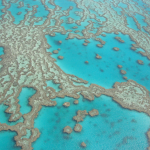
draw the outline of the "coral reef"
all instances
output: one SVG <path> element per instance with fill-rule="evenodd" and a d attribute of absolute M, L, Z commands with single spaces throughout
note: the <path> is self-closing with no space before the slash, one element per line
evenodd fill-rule
<path fill-rule="evenodd" d="M 83 141 L 81 144 L 82 147 L 86 147 L 86 145 Z"/>
<path fill-rule="evenodd" d="M 58 50 L 54 50 L 53 52 L 54 54 L 58 54 Z"/>
<path fill-rule="evenodd" d="M 62 56 L 57 56 L 59 57 L 57 58 L 62 60 L 64 57 Z"/>
<path fill-rule="evenodd" d="M 91 117 L 99 115 L 99 113 L 97 109 L 92 109 L 94 110 L 89 111 L 89 114 Z"/>
<path fill-rule="evenodd" d="M 69 107 L 70 106 L 70 102 L 66 102 L 62 105 L 65 107 Z"/>
<path fill-rule="evenodd" d="M 79 132 L 81 132 L 82 128 L 83 127 L 79 124 L 76 124 L 74 128 L 74 131 Z"/>
<path fill-rule="evenodd" d="M 143 65 L 145 63 L 141 60 L 137 60 L 138 64 Z"/>
<path fill-rule="evenodd" d="M 119 48 L 115 47 L 114 46 L 113 50 L 117 51 L 121 50 Z"/>
<path fill-rule="evenodd" d="M 63 41 L 58 41 L 59 44 L 63 43 L 61 42 Z"/>
<path fill-rule="evenodd" d="M 124 39 L 123 41 L 120 37 L 115 37 L 115 39 L 122 43 L 124 43 Z"/>
<path fill-rule="evenodd" d="M 102 48 L 104 46 L 101 44 L 97 44 L 97 47 Z"/>
<path fill-rule="evenodd" d="M 121 68 L 122 68 L 122 65 L 119 65 L 116 67 Z"/>
<path fill-rule="evenodd" d="M 83 43 L 84 46 L 87 46 L 89 44 L 87 43 Z"/>
<path fill-rule="evenodd" d="M 74 100 L 74 104 L 78 104 L 80 102 L 78 100 Z"/>
<path fill-rule="evenodd" d="M 82 110 L 78 110 L 77 112 L 77 116 L 74 116 L 73 119 L 74 120 L 77 122 L 79 122 L 83 121 L 83 119 L 87 116 L 85 115 L 89 115 L 88 114 L 86 110 L 80 111 Z"/>
<path fill-rule="evenodd" d="M 122 77 L 126 80 L 127 80 L 127 77 L 126 76 Z"/>
<path fill-rule="evenodd" d="M 75 38 L 84 40 L 92 38 L 100 42 L 97 46 L 102 47 L 106 43 L 102 39 L 98 38 L 103 33 L 113 33 L 117 34 L 120 32 L 123 34 L 130 36 L 131 40 L 136 43 L 131 45 L 135 50 L 139 47 L 143 49 L 144 52 L 139 53 L 150 60 L 150 38 L 148 34 L 140 30 L 138 31 L 128 27 L 126 18 L 124 14 L 130 14 L 132 15 L 136 13 L 144 15 L 146 24 L 149 24 L 150 18 L 147 11 L 136 6 L 136 4 L 130 4 L 130 8 L 128 5 L 128 1 L 118 0 L 112 2 L 116 5 L 121 2 L 124 2 L 128 7 L 122 10 L 122 15 L 118 15 L 115 10 L 111 8 L 110 2 L 105 1 L 105 5 L 100 1 L 98 6 L 96 1 L 91 0 L 87 2 L 87 0 L 70 0 L 76 3 L 78 8 L 84 10 L 77 15 L 81 16 L 81 20 L 76 20 L 70 17 L 68 17 L 67 24 L 75 23 L 79 25 L 89 17 L 93 17 L 96 21 L 101 23 L 95 15 L 94 18 L 87 9 L 95 9 L 95 11 L 99 16 L 103 16 L 106 20 L 101 25 L 97 27 L 95 33 L 90 33 L 94 26 L 93 21 L 89 21 L 87 26 L 81 31 L 77 30 L 73 32 L 69 32 L 72 30 L 67 30 L 62 26 L 63 20 L 61 19 L 63 16 L 69 16 L 70 12 L 74 7 L 69 7 L 66 11 L 61 11 L 61 7 L 56 5 L 54 1 L 50 0 L 49 2 L 55 7 L 51 9 L 46 5 L 46 1 L 42 0 L 41 3 L 49 13 L 46 18 L 46 19 L 42 25 L 34 25 L 34 23 L 41 21 L 42 17 L 35 17 L 38 5 L 31 6 L 27 5 L 30 10 L 26 9 L 26 13 L 23 20 L 21 20 L 19 24 L 14 24 L 15 19 L 14 18 L 9 10 L 11 3 L 16 3 L 18 8 L 24 7 L 24 2 L 13 0 L 10 1 L 2 0 L 2 4 L 4 7 L 2 10 L 2 17 L 0 21 L 0 46 L 4 47 L 4 54 L 0 63 L 1 67 L 0 74 L 0 82 L 1 86 L 0 91 L 0 103 L 8 106 L 5 112 L 10 114 L 9 121 L 17 121 L 21 116 L 25 121 L 12 126 L 0 123 L 0 131 L 8 130 L 17 132 L 17 134 L 14 138 L 17 146 L 21 146 L 23 150 L 32 150 L 32 143 L 41 135 L 38 129 L 34 127 L 34 119 L 38 116 L 38 112 L 41 110 L 42 106 L 48 106 L 53 107 L 57 105 L 56 101 L 50 100 L 57 97 L 63 97 L 68 96 L 77 99 L 82 95 L 86 100 L 93 101 L 95 97 L 100 97 L 102 94 L 110 96 L 118 103 L 125 108 L 142 112 L 150 115 L 150 100 L 149 91 L 143 86 L 132 80 L 120 83 L 116 82 L 112 89 L 106 89 L 93 83 L 89 87 L 73 85 L 73 82 L 80 83 L 86 83 L 88 82 L 73 75 L 67 74 L 58 66 L 55 63 L 55 59 L 51 57 L 46 50 L 51 47 L 47 42 L 45 35 L 56 36 L 55 33 L 68 34 L 67 40 Z M 36 94 L 29 99 L 29 104 L 33 109 L 27 114 L 21 114 L 17 97 L 21 91 L 22 87 L 31 87 L 36 90 Z M 46 80 L 53 80 L 55 84 L 60 84 L 61 91 L 56 92 L 52 87 L 43 88 L 46 84 Z M 78 122 L 82 121 L 88 113 L 85 111 L 78 111 L 76 116 L 72 118 Z M 26 133 L 26 129 L 32 130 L 30 138 L 22 138 Z M 66 133 L 72 132 L 72 130 L 69 126 L 64 128 Z M 145 31 L 150 32 L 149 26 L 144 27 Z M 57 45 L 61 45 L 62 41 L 56 41 Z M 53 18 L 55 21 L 54 25 L 51 24 Z M 63 56 L 58 56 L 58 59 L 63 59 Z M 100 9 L 103 14 L 98 14 Z M 148 3 L 148 1 L 143 0 L 143 2 Z M 121 72 L 126 73 L 126 71 L 121 70 Z M 150 140 L 149 132 L 148 130 L 148 137 Z M 87 146 L 84 142 L 83 146 Z M 78 34 L 80 31 L 81 35 Z"/>
<path fill-rule="evenodd" d="M 121 70 L 120 73 L 124 75 L 125 73 L 126 75 L 126 71 L 125 70 Z"/>
<path fill-rule="evenodd" d="M 101 59 L 102 57 L 100 55 L 96 54 L 96 57 L 97 59 Z"/>
<path fill-rule="evenodd" d="M 85 43 L 90 43 L 90 41 L 88 40 L 84 40 Z"/>
<path fill-rule="evenodd" d="M 72 133 L 72 130 L 70 126 L 66 126 L 63 130 L 63 132 L 68 134 Z"/>
<path fill-rule="evenodd" d="M 23 12 L 18 12 L 17 15 L 21 15 L 22 13 Z"/>

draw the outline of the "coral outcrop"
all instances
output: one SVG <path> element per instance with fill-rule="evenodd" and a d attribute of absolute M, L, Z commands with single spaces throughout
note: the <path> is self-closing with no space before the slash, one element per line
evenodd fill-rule
<path fill-rule="evenodd" d="M 68 134 L 72 133 L 72 130 L 70 126 L 66 126 L 63 130 L 63 132 Z"/>
<path fill-rule="evenodd" d="M 89 115 L 92 117 L 99 115 L 99 113 L 97 109 L 92 109 L 94 110 L 89 111 Z"/>
<path fill-rule="evenodd" d="M 70 106 L 70 102 L 66 102 L 62 105 L 65 107 L 69 107 Z"/>
<path fill-rule="evenodd" d="M 83 127 L 79 124 L 76 124 L 74 128 L 74 131 L 77 132 L 81 132 L 82 128 Z"/>
<path fill-rule="evenodd" d="M 78 110 L 77 112 L 77 116 L 74 116 L 73 119 L 74 120 L 77 122 L 79 122 L 83 121 L 83 119 L 87 116 L 85 115 L 89 115 L 88 114 L 86 110 L 80 111 L 82 110 Z"/>

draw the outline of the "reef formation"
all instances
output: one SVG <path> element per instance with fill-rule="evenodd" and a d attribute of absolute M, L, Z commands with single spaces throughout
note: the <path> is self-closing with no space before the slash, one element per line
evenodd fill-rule
<path fill-rule="evenodd" d="M 145 16 L 144 21 L 150 26 L 150 18 L 146 10 L 142 9 L 135 2 L 129 5 L 127 0 L 117 0 L 110 2 L 105 1 L 105 6 L 102 2 L 98 2 L 91 0 L 70 0 L 76 3 L 77 7 L 83 10 L 83 12 L 76 12 L 82 18 L 79 20 L 75 20 L 72 18 L 68 18 L 68 23 L 74 22 L 79 26 L 87 17 L 91 17 L 101 24 L 101 27 L 97 27 L 95 34 L 90 32 L 94 25 L 94 22 L 89 21 L 87 26 L 82 31 L 82 36 L 78 34 L 79 30 L 74 33 L 65 29 L 61 24 L 63 23 L 62 16 L 69 16 L 69 12 L 74 8 L 71 6 L 65 11 L 61 10 L 61 7 L 55 4 L 53 0 L 48 2 L 56 8 L 52 9 L 48 7 L 45 0 L 41 0 L 42 4 L 49 13 L 46 19 L 42 25 L 34 25 L 34 23 L 42 20 L 42 17 L 35 17 L 34 15 L 37 11 L 37 5 L 33 6 L 31 11 L 27 11 L 23 20 L 18 24 L 14 24 L 14 18 L 8 9 L 11 7 L 11 3 L 16 3 L 20 7 L 24 7 L 24 2 L 20 2 L 17 0 L 12 1 L 1 0 L 4 7 L 2 10 L 3 13 L 0 22 L 0 46 L 4 47 L 4 55 L 1 56 L 2 59 L 0 69 L 0 104 L 4 104 L 8 106 L 5 112 L 11 114 L 9 121 L 16 121 L 22 116 L 25 121 L 12 126 L 0 123 L 0 131 L 9 130 L 17 132 L 17 136 L 14 137 L 17 146 L 21 146 L 23 150 L 31 150 L 32 148 L 31 144 L 41 135 L 38 129 L 34 127 L 34 119 L 38 116 L 38 112 L 41 110 L 42 106 L 49 106 L 53 107 L 58 104 L 51 99 L 58 97 L 63 97 L 68 96 L 77 99 L 82 95 L 86 100 L 93 101 L 95 96 L 99 98 L 102 94 L 110 96 L 118 103 L 125 108 L 142 112 L 150 115 L 150 100 L 149 91 L 143 86 L 132 80 L 127 81 L 122 83 L 116 82 L 112 89 L 106 89 L 96 84 L 92 84 L 88 87 L 81 85 L 74 85 L 73 83 L 86 83 L 88 82 L 74 75 L 67 74 L 55 63 L 55 59 L 50 56 L 50 53 L 45 50 L 51 47 L 47 42 L 45 35 L 55 36 L 55 33 L 68 34 L 67 40 L 75 38 L 80 39 L 86 39 L 95 38 L 100 35 L 105 36 L 103 33 L 116 33 L 120 32 L 129 35 L 131 39 L 135 42 L 138 47 L 142 48 L 145 52 L 139 52 L 150 60 L 150 38 L 148 34 L 150 31 L 150 27 L 148 26 L 144 28 L 148 33 L 142 32 L 141 30 L 136 31 L 128 27 L 125 13 L 131 16 L 135 21 L 139 28 L 141 27 L 137 20 L 133 16 L 134 12 Z M 20 111 L 20 106 L 17 98 L 22 88 L 23 87 L 31 87 L 36 90 L 36 94 L 29 99 L 29 105 L 32 106 L 32 110 L 28 113 L 23 115 Z M 111 8 L 111 4 L 117 6 L 120 2 L 124 2 L 127 6 L 127 8 L 121 8 L 123 14 L 119 15 Z M 53 80 L 54 83 L 59 84 L 61 90 L 57 92 L 51 87 L 44 88 L 47 80 Z M 78 122 L 83 120 L 88 113 L 85 111 L 78 111 L 76 116 L 72 118 Z M 102 23 L 97 17 L 96 15 L 91 14 L 88 8 L 94 10 L 99 16 L 103 16 L 107 20 Z M 26 129 L 30 130 L 31 134 L 30 138 L 21 138 L 27 134 Z M 68 127 L 64 128 L 64 132 L 70 133 L 73 130 Z M 102 47 L 106 43 L 99 39 L 95 39 L 102 43 L 96 46 Z M 150 7 L 150 3 L 145 0 L 142 1 Z M 55 20 L 55 26 L 50 25 L 53 19 Z M 58 40 L 58 44 L 62 45 L 62 41 Z M 82 142 L 82 146 L 86 147 L 86 144 Z M 63 56 L 58 56 L 59 59 L 63 59 Z M 88 41 L 86 41 L 84 45 L 88 45 Z M 121 70 L 121 73 L 125 74 L 125 71 Z M 132 49 L 137 48 L 134 45 Z M 57 49 L 54 53 L 58 53 Z M 74 104 L 78 104 L 77 100 Z M 148 138 L 150 137 L 148 131 Z M 98 11 L 101 10 L 102 14 Z M 88 64 L 88 61 L 84 62 Z"/>

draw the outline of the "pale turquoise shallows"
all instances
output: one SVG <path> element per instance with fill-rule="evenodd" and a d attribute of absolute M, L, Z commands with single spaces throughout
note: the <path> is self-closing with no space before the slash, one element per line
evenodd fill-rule
<path fill-rule="evenodd" d="M 89 81 L 90 84 L 93 83 L 97 84 L 106 88 L 112 88 L 112 87 L 116 81 L 121 82 L 127 81 L 123 79 L 123 75 L 120 74 L 120 69 L 116 65 L 122 65 L 124 70 L 127 72 L 125 76 L 129 79 L 134 80 L 138 83 L 144 86 L 150 91 L 150 67 L 149 65 L 150 61 L 145 57 L 139 54 L 138 51 L 143 51 L 142 49 L 138 49 L 134 51 L 130 49 L 134 42 L 130 39 L 128 35 L 124 35 L 119 32 L 119 35 L 111 34 L 106 34 L 106 37 L 98 36 L 103 39 L 107 43 L 101 48 L 95 46 L 100 43 L 93 39 L 87 39 L 91 42 L 87 46 L 83 46 L 84 40 L 79 40 L 75 38 L 73 39 L 66 40 L 67 35 L 56 34 L 56 36 L 52 37 L 46 34 L 47 42 L 51 45 L 51 49 L 46 50 L 52 52 L 51 56 L 57 60 L 56 63 L 62 70 L 69 74 L 73 74 L 85 80 Z M 115 38 L 117 36 L 118 36 L 126 42 L 122 43 L 118 42 Z M 53 50 L 59 49 L 57 48 L 61 48 L 58 54 L 53 54 Z M 144 65 L 139 65 L 136 60 L 142 60 L 144 63 Z M 96 59 L 96 53 L 103 57 L 100 60 Z M 121 49 L 115 52 L 112 47 L 117 47 Z M 56 57 L 60 56 L 64 56 L 64 60 L 60 60 Z M 58 44 L 58 40 L 62 40 L 62 44 Z M 85 64 L 85 60 L 89 62 L 88 64 Z"/>
<path fill-rule="evenodd" d="M 8 131 L 1 131 L 0 134 L 0 150 L 21 150 L 21 148 L 20 147 L 16 147 L 15 141 L 14 140 L 14 136 L 18 135 L 17 134 L 16 132 Z"/>
<path fill-rule="evenodd" d="M 18 100 L 19 98 L 19 103 L 21 107 L 20 108 L 20 112 L 23 114 L 25 114 L 31 111 L 32 108 L 29 104 L 29 98 L 35 94 L 36 92 L 36 90 L 32 88 L 24 87 L 23 86 L 22 90 L 19 95 Z"/>
<path fill-rule="evenodd" d="M 122 108 L 109 97 L 103 95 L 97 99 L 96 97 L 94 101 L 90 102 L 85 99 L 81 97 L 77 106 L 73 104 L 74 99 L 69 97 L 61 98 L 56 98 L 57 106 L 53 107 L 43 107 L 39 113 L 38 117 L 35 120 L 34 126 L 40 130 L 41 134 L 39 138 L 32 145 L 35 150 L 80 150 L 84 149 L 80 147 L 81 142 L 86 142 L 87 146 L 86 150 L 112 150 L 116 149 L 121 150 L 144 150 L 148 145 L 147 139 L 145 134 L 150 126 L 150 118 L 146 114 L 128 110 Z M 83 128 L 81 132 L 77 133 L 73 131 L 70 135 L 63 133 L 63 128 L 68 125 L 73 129 L 76 123 L 72 118 L 76 115 L 76 110 L 85 110 L 89 111 L 94 108 L 98 110 L 100 114 L 94 118 L 87 116 L 83 122 L 79 122 Z M 69 108 L 65 108 L 62 106 L 64 102 L 70 102 L 71 104 Z"/>
<path fill-rule="evenodd" d="M 35 120 L 34 127 L 39 129 L 41 134 L 39 138 L 32 145 L 35 150 L 83 150 L 80 146 L 81 142 L 85 142 L 87 146 L 86 150 L 145 150 L 148 146 L 148 141 L 146 135 L 146 133 L 150 127 L 150 117 L 145 114 L 123 108 L 109 97 L 103 95 L 91 102 L 80 96 L 78 105 L 73 104 L 74 99 L 69 97 L 61 98 L 56 98 L 57 104 L 55 107 L 43 107 Z M 51 56 L 56 59 L 56 64 L 66 73 L 75 75 L 90 82 L 84 86 L 89 86 L 92 82 L 108 89 L 113 87 L 113 86 L 116 81 L 121 82 L 126 82 L 120 73 L 120 69 L 117 68 L 117 65 L 123 65 L 123 70 L 127 71 L 127 77 L 146 87 L 150 92 L 150 66 L 148 65 L 150 62 L 147 58 L 140 55 L 137 51 L 143 51 L 142 49 L 138 49 L 135 51 L 130 50 L 130 46 L 135 43 L 126 35 L 119 33 L 119 35 L 104 33 L 107 37 L 97 36 L 103 39 L 106 43 L 102 48 L 98 48 L 96 45 L 100 43 L 92 38 L 87 40 L 91 41 L 87 46 L 83 46 L 84 40 L 73 39 L 69 40 L 64 40 L 68 37 L 68 33 L 64 35 L 57 33 L 55 37 L 52 37 L 46 34 L 47 41 L 52 47 L 46 51 L 54 52 L 52 51 L 61 48 L 58 54 L 52 54 Z M 94 21 L 94 28 L 102 26 L 102 23 L 107 20 L 103 17 L 98 16 L 94 10 L 89 9 L 89 11 L 102 21 L 99 22 L 89 17 L 78 26 L 75 22 L 72 24 L 67 24 L 68 17 L 71 17 L 76 20 L 80 20 L 82 18 L 76 14 L 84 11 L 76 6 L 76 4 L 68 0 L 55 0 L 54 2 L 61 7 L 61 10 L 65 10 L 72 6 L 73 7 L 68 16 L 64 16 L 60 18 L 65 21 L 61 24 L 66 30 L 70 28 L 72 34 L 76 30 L 80 31 L 78 34 L 82 36 L 82 30 L 90 23 L 87 21 Z M 45 9 L 40 0 L 33 1 L 31 0 L 24 0 L 25 7 L 17 8 L 21 0 L 20 0 L 15 4 L 11 3 L 11 7 L 8 9 L 15 18 L 14 24 L 19 24 L 21 20 L 23 20 L 27 11 L 31 11 L 33 5 L 38 5 L 37 12 L 35 15 L 29 17 L 43 17 L 42 21 L 34 23 L 34 25 L 41 25 L 46 19 L 49 12 Z M 94 108 L 99 110 L 99 115 L 93 118 L 88 116 L 80 123 L 83 128 L 80 134 L 73 131 L 70 135 L 65 134 L 62 132 L 64 127 L 68 125 L 73 129 L 76 123 L 72 118 L 76 115 L 77 110 L 85 110 L 89 111 Z M 29 113 L 32 108 L 29 104 L 29 98 L 35 94 L 36 90 L 32 88 L 23 87 L 19 96 L 20 112 L 23 114 Z M 0 134 L 0 150 L 20 150 L 21 148 L 15 146 L 15 142 L 13 138 L 17 133 L 9 131 L 2 131 Z M 1 103 L 0 108 L 0 123 L 5 123 L 11 126 L 24 121 L 22 116 L 17 122 L 9 122 L 10 114 L 4 112 L 9 107 Z M 129 27 L 137 31 L 139 31 L 132 17 L 127 16 L 127 22 Z M 47 87 L 53 87 L 58 93 L 60 89 L 58 85 L 51 80 L 46 82 Z M 135 16 L 142 27 L 148 25 L 143 21 L 144 17 L 137 14 Z M 136 2 L 142 7 L 150 12 L 150 8 L 146 8 L 143 4 L 142 0 L 134 0 L 133 4 Z M 122 8 L 111 6 L 120 16 L 122 13 Z M 63 108 L 63 103 L 68 101 L 72 105 L 68 108 Z M 121 37 L 126 43 L 121 43 L 114 39 L 117 36 Z M 26 129 L 27 133 L 24 137 L 29 138 L 31 134 L 30 130 Z M 49 8 L 53 9 L 56 7 L 45 1 Z M 99 54 L 103 58 L 99 60 L 95 58 L 96 54 Z M 145 65 L 139 65 L 136 60 L 142 60 Z M 119 47 L 120 49 L 118 52 L 114 51 L 112 47 Z M 126 5 L 120 2 L 119 6 L 125 9 Z M 50 26 L 55 26 L 55 22 L 52 18 Z M 89 33 L 96 33 L 97 29 L 91 29 Z M 2 46 L 0 48 L 0 55 L 4 54 Z M 60 56 L 64 56 L 64 60 L 60 60 L 56 57 Z M 3 9 L 2 2 L 0 0 L 0 10 Z M 58 44 L 58 40 L 62 40 L 62 44 Z M 3 13 L 0 11 L 0 21 Z M 83 85 L 74 82 L 73 85 Z M 89 64 L 84 64 L 85 60 L 89 62 Z M 78 27 L 77 29 L 73 29 L 74 25 Z M 141 30 L 146 33 L 148 33 L 142 28 Z M 17 15 L 18 12 L 23 12 L 19 15 Z M 30 3 L 30 8 L 26 5 Z M 101 0 L 93 0 L 97 2 Z M 29 25 L 28 21 L 25 25 Z M 98 10 L 100 14 L 102 12 Z"/>
<path fill-rule="evenodd" d="M 4 48 L 2 47 L 0 47 L 0 56 L 3 55 L 4 55 Z M 2 60 L 0 57 L 0 62 Z"/>

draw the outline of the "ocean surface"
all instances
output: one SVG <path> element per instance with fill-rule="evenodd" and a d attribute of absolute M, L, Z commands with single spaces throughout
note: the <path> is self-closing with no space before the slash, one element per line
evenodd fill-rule
<path fill-rule="evenodd" d="M 79 145 L 84 141 L 87 145 L 86 150 L 145 150 L 148 146 L 148 140 L 146 136 L 146 133 L 150 127 L 150 117 L 143 113 L 122 108 L 120 105 L 113 101 L 111 97 L 103 95 L 91 102 L 80 96 L 78 105 L 73 104 L 74 99 L 70 97 L 58 98 L 53 99 L 58 103 L 55 107 L 47 107 L 43 106 L 34 122 L 34 128 L 38 128 L 41 134 L 39 138 L 31 144 L 34 150 L 80 150 L 84 149 Z M 145 57 L 137 52 L 143 51 L 140 47 L 135 51 L 131 50 L 131 44 L 135 44 L 128 35 L 120 33 L 117 35 L 113 33 L 104 33 L 107 37 L 97 36 L 107 43 L 101 48 L 95 46 L 100 43 L 93 38 L 87 39 L 91 42 L 86 46 L 83 45 L 84 39 L 79 40 L 77 38 L 66 40 L 69 34 L 63 35 L 57 32 L 55 36 L 46 35 L 47 43 L 52 46 L 46 51 L 52 53 L 50 56 L 56 59 L 55 63 L 66 73 L 75 75 L 88 81 L 88 85 L 82 84 L 88 86 L 93 83 L 97 84 L 107 89 L 113 88 L 114 82 L 125 82 L 124 76 L 146 87 L 150 92 L 150 67 L 149 65 L 150 61 Z M 31 10 L 33 5 L 38 5 L 37 12 L 34 17 L 42 17 L 42 20 L 34 24 L 35 26 L 43 24 L 46 19 L 49 12 L 44 7 L 39 0 L 34 1 L 28 0 L 23 0 L 25 7 L 17 8 L 18 4 L 21 0 L 16 3 L 11 3 L 11 7 L 8 9 L 15 18 L 14 24 L 19 24 L 27 12 L 26 9 Z M 66 24 L 68 17 L 74 18 L 78 20 L 82 19 L 76 13 L 76 11 L 81 12 L 84 10 L 77 8 L 75 3 L 68 0 L 55 0 L 55 4 L 60 6 L 64 10 L 68 9 L 70 5 L 74 7 L 70 12 L 69 16 L 61 17 L 64 21 L 61 25 L 66 29 L 70 29 L 72 33 L 76 30 L 80 31 L 78 34 L 82 36 L 82 30 L 89 24 L 88 21 L 94 21 L 90 18 L 86 19 L 79 27 L 76 23 L 70 24 Z M 73 131 L 70 135 L 63 133 L 63 129 L 65 126 L 69 126 L 73 129 L 76 123 L 72 118 L 75 116 L 78 110 L 85 110 L 89 111 L 96 108 L 99 112 L 99 115 L 94 117 L 86 116 L 83 122 L 79 122 L 83 127 L 81 132 L 77 133 Z M 20 106 L 20 111 L 22 114 L 26 114 L 30 112 L 32 108 L 28 103 L 29 98 L 33 96 L 36 92 L 34 88 L 23 87 L 18 97 Z M 17 147 L 13 137 L 17 135 L 17 132 L 5 131 L 0 131 L 0 150 L 20 150 L 21 148 Z M 9 125 L 14 125 L 25 120 L 21 117 L 18 121 L 14 122 L 9 121 L 10 114 L 6 113 L 5 110 L 9 107 L 3 104 L 0 104 L 0 123 L 5 123 Z M 135 21 L 127 15 L 128 27 L 132 28 L 137 31 L 139 30 L 136 25 Z M 55 84 L 51 79 L 50 81 L 46 81 L 47 87 L 55 88 L 56 92 L 60 91 L 59 84 Z M 135 16 L 142 26 L 147 26 L 147 23 L 143 22 L 144 17 L 136 13 Z M 120 70 L 116 65 L 123 65 L 122 69 L 126 71 L 126 75 L 120 74 Z M 150 12 L 150 9 L 143 6 L 142 0 L 134 0 L 142 7 Z M 112 5 L 112 8 L 120 15 L 122 9 Z M 63 102 L 70 102 L 71 106 L 67 108 L 63 107 Z M 124 43 L 118 42 L 115 38 L 116 36 L 125 41 Z M 0 55 L 5 55 L 3 47 L 0 47 Z M 120 3 L 119 6 L 123 8 L 127 8 L 127 4 Z M 139 65 L 136 60 L 142 60 L 145 65 Z M 52 9 L 55 7 L 46 1 L 47 6 Z M 53 51 L 59 48 L 61 49 L 58 54 L 54 54 Z M 25 138 L 29 138 L 31 134 L 28 129 Z M 102 55 L 102 59 L 96 59 L 96 54 Z M 118 51 L 113 51 L 114 46 L 121 49 Z M 2 0 L 0 0 L 0 9 L 3 9 Z M 107 20 L 103 17 L 98 17 L 103 22 Z M 58 58 L 60 55 L 64 57 L 63 61 Z M 62 41 L 62 45 L 57 43 L 58 39 Z M 0 10 L 0 20 L 3 13 Z M 18 11 L 23 13 L 21 15 L 17 15 Z M 96 14 L 93 10 L 89 10 L 91 13 Z M 92 33 L 96 33 L 96 29 L 90 32 Z M 73 29 L 74 26 L 78 26 L 78 29 Z M 29 9 L 26 4 L 31 4 Z M 94 27 L 100 26 L 99 24 L 95 24 Z M 142 29 L 143 32 L 147 33 L 143 28 Z M 84 62 L 86 61 L 90 62 L 87 64 Z M 54 25 L 54 21 L 50 26 Z M 72 84 L 77 85 L 77 82 Z M 100 0 L 93 0 L 98 2 Z"/>

